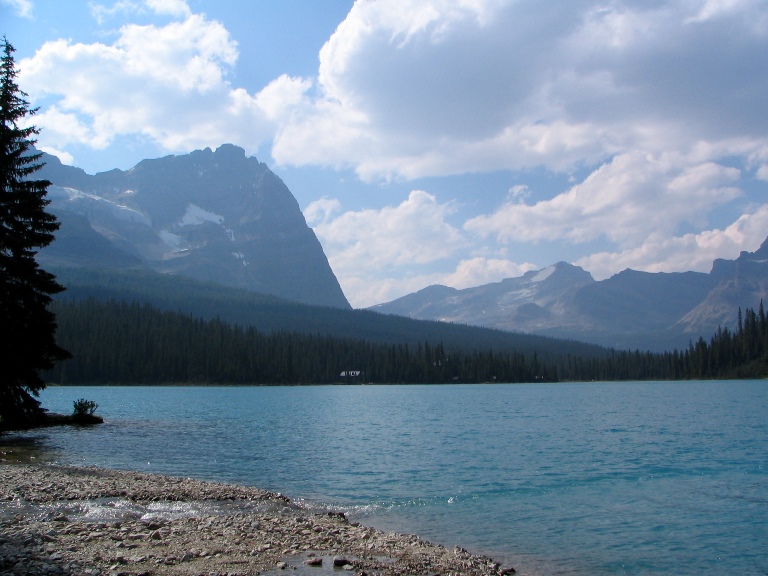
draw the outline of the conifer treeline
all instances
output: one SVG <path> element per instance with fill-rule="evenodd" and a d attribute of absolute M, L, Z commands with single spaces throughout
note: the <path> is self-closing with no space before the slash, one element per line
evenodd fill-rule
<path fill-rule="evenodd" d="M 733 333 L 726 329 L 719 330 L 707 344 L 702 337 L 685 350 L 661 353 L 621 351 L 596 359 L 568 355 L 543 361 L 535 354 L 448 350 L 440 343 L 422 343 L 417 345 L 372 343 L 363 340 L 287 332 L 265 333 L 215 320 L 203 320 L 184 314 L 160 311 L 148 304 L 90 300 L 56 302 L 55 307 L 59 326 L 58 341 L 75 356 L 46 375 L 47 382 L 65 384 L 158 384 L 173 383 L 226 384 L 321 384 L 339 382 L 408 383 L 585 381 L 590 380 L 656 380 L 763 377 L 768 375 L 768 327 L 762 305 L 758 313 L 748 309 Z"/>
<path fill-rule="evenodd" d="M 689 348 L 688 354 L 691 371 L 691 378 L 762 378 L 768 376 L 768 326 L 762 300 L 757 313 L 747 308 L 743 316 L 740 308 L 738 312 L 738 322 L 736 332 L 731 332 L 726 328 L 722 328 L 713 336 L 708 344 L 701 338 Z"/>
<path fill-rule="evenodd" d="M 569 357 L 565 366 L 558 369 L 562 377 L 571 380 L 653 380 L 768 378 L 768 326 L 762 300 L 758 312 L 748 308 L 742 317 L 742 310 L 738 309 L 738 322 L 736 331 L 732 332 L 725 328 L 719 328 L 707 343 L 702 336 L 685 350 L 660 353 L 629 351 L 615 352 L 606 358 L 595 360 Z"/>
<path fill-rule="evenodd" d="M 61 301 L 54 304 L 59 327 L 57 339 L 74 357 L 46 375 L 47 382 L 63 384 L 150 384 L 173 383 L 226 384 L 319 384 L 341 382 L 416 383 L 480 382 L 492 381 L 511 382 L 547 381 L 557 379 L 535 356 L 530 360 L 520 353 L 471 352 L 446 351 L 441 344 L 422 343 L 417 345 L 372 343 L 361 340 L 288 332 L 262 333 L 254 329 L 231 325 L 219 320 L 206 321 L 184 314 L 160 311 L 150 305 L 89 299 L 80 301 Z"/>

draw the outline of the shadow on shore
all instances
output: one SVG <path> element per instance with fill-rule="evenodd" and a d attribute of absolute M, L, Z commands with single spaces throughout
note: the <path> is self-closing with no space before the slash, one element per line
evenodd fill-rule
<path fill-rule="evenodd" d="M 33 418 L 28 418 L 20 421 L 10 422 L 4 426 L 2 421 L 0 421 L 0 433 L 29 430 L 54 426 L 68 425 L 85 426 L 89 426 L 103 423 L 104 421 L 102 417 L 92 414 L 72 414 L 68 415 L 55 413 L 44 412 Z"/>
<path fill-rule="evenodd" d="M 32 420 L 3 427 L 0 422 L 0 463 L 40 463 L 51 458 L 49 451 L 45 449 L 40 437 L 32 436 L 23 433 L 31 431 L 42 430 L 57 426 L 78 426 L 87 427 L 103 423 L 103 418 L 95 415 L 65 415 L 47 412 Z M 0 570 L 0 574 L 5 573 Z"/>

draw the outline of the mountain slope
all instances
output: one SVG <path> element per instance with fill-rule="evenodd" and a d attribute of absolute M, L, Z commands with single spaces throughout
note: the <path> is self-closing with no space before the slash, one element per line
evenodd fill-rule
<path fill-rule="evenodd" d="M 500 282 L 461 290 L 438 286 L 429 287 L 391 302 L 374 306 L 372 310 L 424 319 L 451 321 L 561 338 L 574 339 L 620 349 L 635 349 L 659 351 L 685 348 L 699 337 L 709 338 L 720 327 L 736 328 L 738 309 L 758 308 L 761 300 L 768 296 L 768 239 L 755 253 L 743 252 L 736 261 L 716 260 L 710 273 L 651 273 L 628 270 L 596 283 L 589 274 L 580 268 L 563 263 Z"/>
<path fill-rule="evenodd" d="M 589 318 L 594 329 L 624 332 L 646 332 L 671 328 L 679 318 L 696 306 L 718 283 L 708 274 L 692 272 L 680 273 L 649 273 L 627 269 L 603 281 L 595 283 L 580 290 L 574 299 L 575 311 L 584 317 Z"/>
<path fill-rule="evenodd" d="M 718 259 L 714 261 L 710 276 L 716 284 L 706 297 L 678 321 L 676 326 L 687 334 L 696 334 L 709 330 L 714 326 L 736 328 L 738 309 L 752 308 L 756 310 L 761 300 L 768 300 L 768 238 L 755 253 L 742 252 L 736 260 L 728 260 Z"/>
<path fill-rule="evenodd" d="M 307 226 L 297 202 L 283 182 L 264 164 L 253 158 L 247 158 L 243 149 L 225 144 L 216 150 L 199 150 L 190 154 L 143 161 L 128 171 L 114 170 L 90 176 L 80 169 L 64 165 L 53 156 L 44 155 L 45 166 L 34 176 L 50 180 L 54 185 L 49 190 L 50 210 L 63 222 L 56 241 L 38 256 L 44 267 L 78 266 L 98 266 L 115 269 L 142 266 L 158 271 L 280 296 L 287 299 L 311 304 L 350 308 L 313 231 Z M 90 230 L 84 225 L 83 217 L 89 222 Z"/>
<path fill-rule="evenodd" d="M 92 298 L 102 301 L 119 301 L 147 303 L 163 311 L 180 312 L 206 320 L 218 319 L 232 324 L 253 327 L 263 332 L 291 332 L 330 336 L 380 343 L 417 345 L 421 343 L 442 344 L 446 350 L 518 352 L 526 354 L 537 353 L 541 359 L 561 358 L 568 355 L 595 358 L 606 356 L 610 351 L 590 344 L 508 332 L 479 327 L 412 319 L 366 311 L 313 306 L 281 299 L 271 296 L 181 277 L 172 277 L 149 270 L 116 271 L 108 269 L 56 268 L 52 270 L 67 290 L 56 296 L 57 300 L 81 300 Z"/>
<path fill-rule="evenodd" d="M 494 328 L 530 332 L 562 325 L 571 321 L 564 317 L 578 289 L 594 283 L 594 279 L 581 268 L 561 262 L 542 270 L 529 272 L 522 277 L 506 279 L 500 282 L 462 290 L 441 286 L 431 286 L 413 294 L 405 296 L 390 303 L 374 306 L 370 309 L 377 312 L 402 315 L 414 318 L 436 320 L 486 326 Z"/>

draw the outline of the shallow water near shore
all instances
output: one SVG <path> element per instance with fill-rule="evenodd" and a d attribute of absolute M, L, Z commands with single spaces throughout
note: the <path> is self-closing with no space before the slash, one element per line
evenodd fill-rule
<path fill-rule="evenodd" d="M 239 483 L 283 493 L 312 507 L 342 509 L 353 519 L 381 529 L 413 533 L 448 546 L 457 545 L 514 565 L 524 574 L 768 574 L 768 381 L 732 381 L 728 382 L 595 383 L 547 385 L 254 387 L 55 387 L 41 394 L 44 406 L 55 412 L 70 412 L 74 399 L 94 399 L 107 423 L 90 428 L 64 427 L 26 432 L 0 441 L 22 442 L 41 459 Z"/>

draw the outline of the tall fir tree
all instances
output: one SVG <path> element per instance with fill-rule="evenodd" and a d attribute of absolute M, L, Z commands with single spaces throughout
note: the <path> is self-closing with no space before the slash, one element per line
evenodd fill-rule
<path fill-rule="evenodd" d="M 30 109 L 26 93 L 20 90 L 16 82 L 17 73 L 13 57 L 14 47 L 3 37 L 3 53 L 0 74 L 0 299 L 2 307 L 0 321 L 0 426 L 5 427 L 26 423 L 40 414 L 40 402 L 35 398 L 46 385 L 38 373 L 52 368 L 56 362 L 69 357 L 69 353 L 55 343 L 56 317 L 48 308 L 52 295 L 64 290 L 52 274 L 40 268 L 35 259 L 37 250 L 50 244 L 59 225 L 54 216 L 46 212 L 48 181 L 30 179 L 31 175 L 43 166 L 39 162 L 41 155 L 33 149 L 39 129 L 24 125 L 25 118 L 34 114 L 37 109 Z"/>

